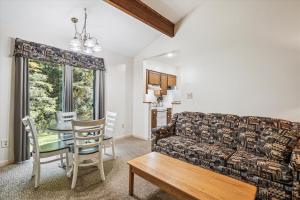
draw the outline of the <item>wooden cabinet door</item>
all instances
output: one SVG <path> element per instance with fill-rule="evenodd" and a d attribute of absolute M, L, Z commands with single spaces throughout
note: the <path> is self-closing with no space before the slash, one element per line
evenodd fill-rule
<path fill-rule="evenodd" d="M 148 84 L 155 85 L 160 85 L 161 80 L 159 79 L 161 79 L 160 75 L 161 77 L 161 73 L 149 70 L 148 71 Z"/>
<path fill-rule="evenodd" d="M 161 91 L 161 95 L 165 95 L 167 94 L 168 84 L 168 75 L 166 74 L 161 74 L 161 85 L 160 83 Z"/>
<path fill-rule="evenodd" d="M 169 75 L 168 73 L 168 87 L 176 86 L 176 76 L 174 75 Z"/>
<path fill-rule="evenodd" d="M 172 108 L 167 108 L 167 124 L 171 123 L 172 117 Z"/>
<path fill-rule="evenodd" d="M 151 112 L 151 129 L 158 127 L 157 126 L 157 109 L 152 109 Z"/>

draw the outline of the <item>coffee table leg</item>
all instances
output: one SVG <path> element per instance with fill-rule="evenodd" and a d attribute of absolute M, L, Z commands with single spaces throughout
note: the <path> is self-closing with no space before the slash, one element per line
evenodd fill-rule
<path fill-rule="evenodd" d="M 129 195 L 132 196 L 133 196 L 134 186 L 134 174 L 131 166 L 129 166 Z"/>

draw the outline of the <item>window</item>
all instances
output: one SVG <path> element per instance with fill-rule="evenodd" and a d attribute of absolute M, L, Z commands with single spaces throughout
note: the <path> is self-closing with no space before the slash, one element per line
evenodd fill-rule
<path fill-rule="evenodd" d="M 94 71 L 89 69 L 78 68 L 74 67 L 73 70 L 73 110 L 76 112 L 79 119 L 84 120 L 92 119 L 93 117 L 94 109 L 93 104 L 94 106 Z"/>
<path fill-rule="evenodd" d="M 35 122 L 39 135 L 39 140 L 40 144 L 51 142 L 57 140 L 57 134 L 51 134 L 47 129 L 50 123 L 55 119 L 57 111 L 62 110 L 63 78 L 63 66 L 61 65 L 52 64 L 33 60 L 28 60 L 29 80 L 29 114 Z"/>
<path fill-rule="evenodd" d="M 58 139 L 58 134 L 47 130 L 50 125 L 56 122 L 56 111 L 63 111 L 63 98 L 67 96 L 63 94 L 69 91 L 64 91 L 65 73 L 72 73 L 73 78 L 73 82 L 69 84 L 73 85 L 72 92 L 73 109 L 77 114 L 78 118 L 84 120 L 93 119 L 94 115 L 94 98 L 95 94 L 94 85 L 95 75 L 94 70 L 80 68 L 74 67 L 72 71 L 66 72 L 65 67 L 61 65 L 38 61 L 30 59 L 28 62 L 28 67 L 29 75 L 28 73 L 29 95 L 29 114 L 35 122 L 39 136 L 39 143 L 43 144 L 55 141 Z"/>

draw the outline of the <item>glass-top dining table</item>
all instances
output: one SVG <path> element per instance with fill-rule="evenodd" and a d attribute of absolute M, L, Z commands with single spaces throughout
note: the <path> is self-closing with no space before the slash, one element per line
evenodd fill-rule
<path fill-rule="evenodd" d="M 56 123 L 51 123 L 49 127 L 47 128 L 49 131 L 57 133 L 58 135 L 59 140 L 62 140 L 67 144 L 71 146 L 73 146 L 74 142 L 72 125 L 70 121 L 70 123 L 64 123 L 54 122 Z M 72 174 L 73 167 L 71 165 L 69 169 L 67 169 L 67 175 L 69 178 Z M 67 167 L 65 163 L 61 159 L 60 167 L 64 168 Z M 105 140 L 111 138 L 108 136 L 106 136 L 105 133 L 103 139 Z M 71 152 L 70 152 L 71 154 L 73 153 Z M 71 157 L 72 159 L 72 156 Z"/>
<path fill-rule="evenodd" d="M 65 141 L 69 140 L 73 140 L 72 127 L 72 126 L 71 122 L 63 123 L 56 122 L 49 125 L 48 130 L 52 132 L 56 132 L 58 135 L 60 140 L 64 140 Z M 68 135 L 68 137 L 64 137 L 64 135 Z"/>
<path fill-rule="evenodd" d="M 65 141 L 70 140 L 74 141 L 73 140 L 73 135 L 72 131 L 73 133 L 72 124 L 70 123 L 55 123 L 51 124 L 48 128 L 48 130 L 52 132 L 56 132 L 59 136 L 59 138 Z M 67 134 L 71 137 L 64 138 L 63 139 L 62 134 Z M 103 140 L 109 139 L 110 137 L 105 134 L 104 135 Z"/>
<path fill-rule="evenodd" d="M 51 123 L 49 127 L 48 128 L 47 127 L 48 131 L 53 132 L 58 134 L 58 138 L 59 140 L 63 140 L 67 145 L 73 145 L 74 141 L 73 142 L 72 124 L 70 123 L 62 123 L 54 122 L 56 123 Z M 61 159 L 60 167 L 65 168 L 66 166 L 66 165 L 63 161 L 63 159 Z"/>
<path fill-rule="evenodd" d="M 48 130 L 62 133 L 65 132 L 72 132 L 72 124 L 70 123 L 52 123 L 48 128 Z"/>

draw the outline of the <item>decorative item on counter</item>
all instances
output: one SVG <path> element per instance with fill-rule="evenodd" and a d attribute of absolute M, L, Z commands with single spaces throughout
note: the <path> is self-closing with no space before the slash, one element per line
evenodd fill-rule
<path fill-rule="evenodd" d="M 168 90 L 167 92 L 168 102 L 175 103 L 180 103 L 181 101 L 181 91 L 177 89 L 173 89 L 175 90 Z"/>
<path fill-rule="evenodd" d="M 148 85 L 148 91 L 151 90 L 156 91 L 157 90 L 161 90 L 160 86 L 156 85 Z"/>
<path fill-rule="evenodd" d="M 144 98 L 144 102 L 156 103 L 157 101 L 157 99 L 155 95 L 154 96 L 154 91 L 152 90 L 148 90 L 148 94 L 145 94 Z"/>

